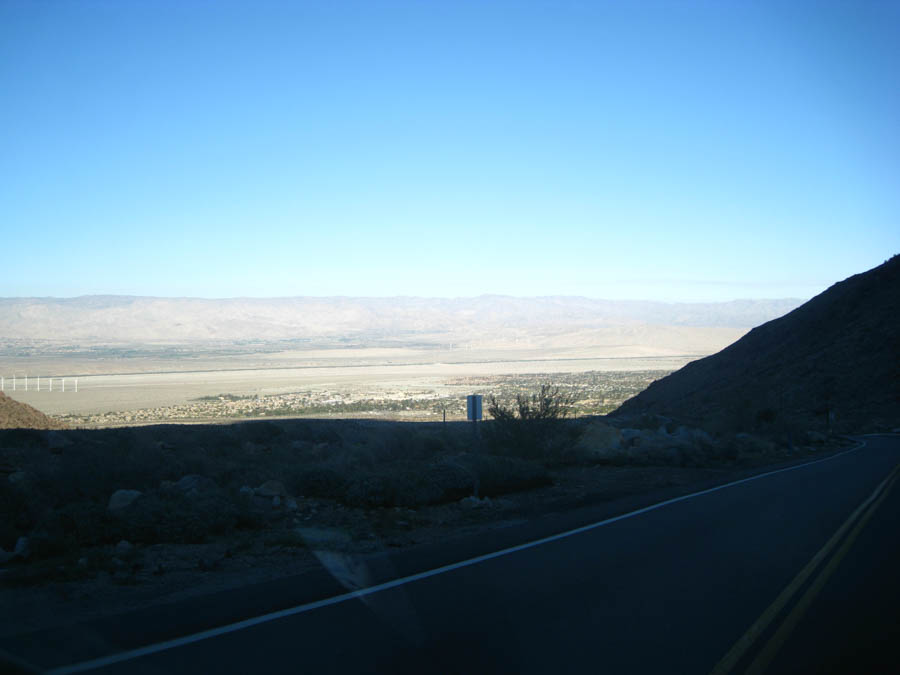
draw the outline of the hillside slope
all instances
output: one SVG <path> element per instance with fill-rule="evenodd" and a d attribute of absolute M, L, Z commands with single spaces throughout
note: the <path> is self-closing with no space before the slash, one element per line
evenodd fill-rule
<path fill-rule="evenodd" d="M 880 266 L 836 284 L 790 313 L 755 328 L 738 341 L 714 355 L 693 362 L 657 382 L 613 412 L 613 416 L 621 417 L 647 413 L 669 416 L 686 423 L 717 430 L 765 432 L 793 428 L 802 428 L 846 432 L 900 427 L 900 256 L 896 255 Z"/>
<path fill-rule="evenodd" d="M 54 420 L 31 406 L 15 400 L 0 392 L 0 429 L 28 428 L 33 429 L 58 429 L 65 428 L 63 424 Z"/>

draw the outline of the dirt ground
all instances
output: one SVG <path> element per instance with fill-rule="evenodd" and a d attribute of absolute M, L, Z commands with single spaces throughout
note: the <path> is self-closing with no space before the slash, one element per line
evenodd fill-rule
<path fill-rule="evenodd" d="M 385 550 L 405 549 L 512 525 L 589 505 L 668 488 L 687 494 L 698 485 L 724 481 L 753 467 L 743 464 L 720 468 L 653 466 L 607 466 L 573 467 L 555 471 L 553 485 L 494 499 L 476 500 L 470 497 L 454 503 L 411 509 L 396 508 L 366 509 L 350 508 L 329 500 L 299 498 L 297 510 L 262 531 L 224 537 L 199 545 L 164 545 L 108 547 L 95 553 L 112 556 L 113 567 L 91 571 L 91 552 L 69 565 L 75 569 L 31 570 L 31 582 L 23 585 L 14 566 L 0 571 L 0 592 L 5 610 L 0 617 L 0 635 L 7 636 L 62 625 L 302 573 L 320 565 L 318 557 L 323 551 L 358 556 Z M 54 580 L 44 581 L 34 574 L 45 574 Z"/>

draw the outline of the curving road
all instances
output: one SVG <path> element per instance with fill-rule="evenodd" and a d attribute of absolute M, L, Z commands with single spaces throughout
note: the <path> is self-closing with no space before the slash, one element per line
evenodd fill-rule
<path fill-rule="evenodd" d="M 60 633 L 25 636 L 0 646 L 54 673 L 443 672 L 600 672 L 617 673 L 864 672 L 882 663 L 898 663 L 900 639 L 900 544 L 895 525 L 900 522 L 899 437 L 869 436 L 860 448 L 809 463 L 769 471 L 737 482 L 638 509 L 548 537 L 540 524 L 491 535 L 495 540 L 356 562 L 322 553 L 324 573 L 149 611 Z"/>

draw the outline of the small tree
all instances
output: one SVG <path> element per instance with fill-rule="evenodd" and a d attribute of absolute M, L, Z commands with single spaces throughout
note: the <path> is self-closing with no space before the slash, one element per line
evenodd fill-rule
<path fill-rule="evenodd" d="M 533 458 L 548 458 L 565 438 L 560 438 L 561 424 L 569 415 L 575 402 L 575 396 L 549 384 L 543 384 L 539 392 L 530 395 L 518 394 L 512 404 L 503 403 L 491 394 L 488 400 L 488 412 L 494 420 L 484 428 L 488 441 L 495 452 Z"/>

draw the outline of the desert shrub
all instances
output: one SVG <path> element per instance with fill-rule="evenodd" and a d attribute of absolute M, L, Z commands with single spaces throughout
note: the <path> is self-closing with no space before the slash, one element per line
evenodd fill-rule
<path fill-rule="evenodd" d="M 757 410 L 756 415 L 755 414 L 756 427 L 764 427 L 768 425 L 772 425 L 778 417 L 777 412 L 774 408 L 768 407 Z"/>
<path fill-rule="evenodd" d="M 41 447 L 45 445 L 45 436 L 44 432 L 32 429 L 5 429 L 0 431 L 0 448 L 22 448 Z"/>
<path fill-rule="evenodd" d="M 556 460 L 562 449 L 573 440 L 563 432 L 565 420 L 574 403 L 574 396 L 555 387 L 544 384 L 538 393 L 529 396 L 518 394 L 514 403 L 503 403 L 493 396 L 489 398 L 488 412 L 493 419 L 485 425 L 485 438 L 490 449 L 496 453 L 532 459 Z"/>
<path fill-rule="evenodd" d="M 37 558 L 51 557 L 86 546 L 92 546 L 118 542 L 122 537 L 123 529 L 120 523 L 107 512 L 104 506 L 87 502 L 78 502 L 47 511 L 38 523 L 29 539 L 33 556 Z"/>
<path fill-rule="evenodd" d="M 472 470 L 454 459 L 448 459 L 430 465 L 422 474 L 424 480 L 440 489 L 440 501 L 452 501 L 468 495 L 472 493 L 476 475 Z"/>
<path fill-rule="evenodd" d="M 423 466 L 420 462 L 398 462 L 374 472 L 360 473 L 350 479 L 342 499 L 349 505 L 364 507 L 382 507 L 393 506 L 416 507 L 453 501 L 472 493 L 475 483 L 475 474 L 461 464 L 450 461 L 444 461 Z"/>
<path fill-rule="evenodd" d="M 480 496 L 494 496 L 544 486 L 551 483 L 551 478 L 545 466 L 538 462 L 512 457 L 472 453 L 459 458 L 460 463 L 478 478 Z"/>
<path fill-rule="evenodd" d="M 24 492 L 4 479 L 0 479 L 0 547 L 11 551 L 18 537 L 28 532 L 32 527 L 34 520 L 34 515 Z"/>
<path fill-rule="evenodd" d="M 121 488 L 146 490 L 155 487 L 164 479 L 176 479 L 185 473 L 184 456 L 167 454 L 155 447 L 138 448 L 131 444 L 123 449 L 114 445 L 94 443 L 67 448 L 62 454 L 50 460 L 36 464 L 33 468 L 35 490 L 49 499 L 52 504 L 64 504 L 83 499 L 105 502 L 114 491 Z"/>
<path fill-rule="evenodd" d="M 444 438 L 435 434 L 428 434 L 423 437 L 422 444 L 423 451 L 430 456 L 438 455 L 446 453 L 448 450 L 448 444 Z"/>
<path fill-rule="evenodd" d="M 294 441 L 301 441 L 311 443 L 316 443 L 316 435 L 310 423 L 303 421 L 298 421 L 292 420 L 286 424 L 286 432 L 289 438 Z"/>
<path fill-rule="evenodd" d="M 211 437 L 207 437 L 207 442 L 216 446 L 223 452 L 230 453 L 235 453 L 239 451 L 242 445 L 242 441 L 239 435 L 234 429 L 234 425 L 223 425 L 217 428 L 215 434 Z M 199 438 L 196 442 L 200 442 Z"/>
<path fill-rule="evenodd" d="M 377 466 L 386 462 L 383 452 L 383 447 L 377 444 L 355 444 L 351 446 L 333 450 L 326 460 L 326 464 L 337 470 L 346 474 L 361 470 L 371 470 Z"/>
<path fill-rule="evenodd" d="M 547 469 L 540 463 L 512 457 L 469 453 L 424 464 L 415 460 L 401 461 L 382 465 L 373 471 L 360 471 L 347 475 L 346 489 L 337 497 L 349 505 L 364 507 L 380 507 L 395 506 L 416 507 L 454 501 L 473 493 L 477 484 L 481 495 L 492 496 L 547 485 L 551 481 Z"/>
<path fill-rule="evenodd" d="M 733 439 L 723 444 L 722 449 L 723 453 L 733 454 L 734 459 L 740 456 L 765 456 L 773 454 L 776 446 L 773 442 L 765 438 L 745 433 L 739 433 L 734 435 Z"/>
<path fill-rule="evenodd" d="M 383 446 L 384 450 L 380 459 L 387 461 L 419 459 L 424 459 L 427 454 L 424 441 L 424 436 L 406 425 L 396 426 L 388 433 Z"/>
<path fill-rule="evenodd" d="M 411 507 L 415 507 L 454 501 L 473 493 L 475 482 L 475 474 L 460 463 L 448 459 L 423 466 L 418 462 L 392 467 L 388 477 L 392 505 Z"/>
<path fill-rule="evenodd" d="M 347 486 L 347 476 L 333 468 L 326 466 L 313 466 L 299 470 L 287 479 L 286 487 L 292 494 L 323 498 L 338 498 L 343 496 Z"/>
<path fill-rule="evenodd" d="M 370 507 L 392 506 L 395 502 L 395 489 L 388 477 L 378 474 L 370 473 L 356 476 L 350 480 L 343 497 L 346 503 L 353 506 Z"/>
<path fill-rule="evenodd" d="M 341 435 L 333 426 L 329 425 L 330 426 L 319 427 L 315 427 L 313 441 L 316 443 L 326 443 L 332 445 L 340 445 L 343 443 L 343 439 Z"/>
<path fill-rule="evenodd" d="M 143 496 L 113 517 L 116 521 L 116 538 L 124 538 L 135 543 L 151 544 L 162 543 L 202 543 L 209 537 L 237 530 L 255 529 L 263 525 L 261 516 L 252 512 L 247 504 L 221 495 L 203 495 L 188 497 L 174 492 L 164 495 L 152 494 Z"/>
<path fill-rule="evenodd" d="M 223 494 L 210 494 L 190 497 L 174 492 L 163 494 L 146 494 L 120 512 L 111 513 L 102 505 L 83 501 L 66 505 L 46 512 L 29 537 L 32 555 L 37 559 L 62 555 L 87 547 L 114 544 L 123 539 L 142 544 L 175 543 L 201 543 L 210 537 L 237 530 L 256 529 L 263 525 L 262 516 L 252 511 L 246 503 Z"/>
<path fill-rule="evenodd" d="M 274 422 L 268 421 L 253 421 L 251 422 L 246 422 L 240 425 L 240 434 L 243 439 L 252 443 L 265 444 L 274 442 L 284 435 L 284 431 L 279 425 Z"/>

